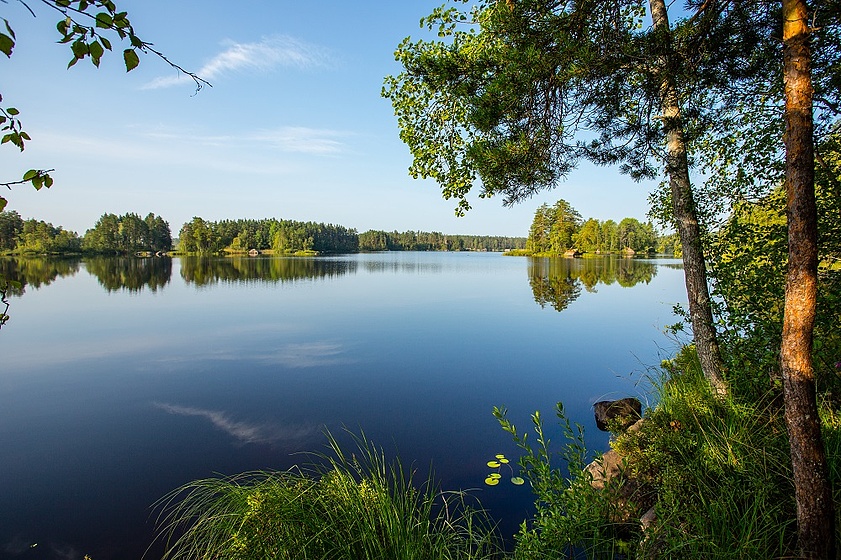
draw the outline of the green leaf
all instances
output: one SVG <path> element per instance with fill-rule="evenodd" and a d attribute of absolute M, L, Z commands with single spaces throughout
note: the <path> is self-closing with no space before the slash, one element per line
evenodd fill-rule
<path fill-rule="evenodd" d="M 31 181 L 31 180 L 39 175 L 39 171 L 35 169 L 31 169 L 27 171 L 26 171 L 23 176 L 22 181 L 26 182 L 27 181 Z"/>
<path fill-rule="evenodd" d="M 5 24 L 6 29 L 13 40 L 16 38 L 15 34 L 8 21 L 4 17 L 3 20 Z"/>
<path fill-rule="evenodd" d="M 49 188 L 53 185 L 54 181 L 50 175 L 45 173 L 44 178 L 44 187 Z"/>
<path fill-rule="evenodd" d="M 89 54 L 89 45 L 80 39 L 74 42 L 71 46 L 71 49 L 76 59 L 81 59 Z"/>
<path fill-rule="evenodd" d="M 11 57 L 12 52 L 15 44 L 13 39 L 9 36 L 0 32 L 0 52 L 3 52 L 7 57 Z"/>
<path fill-rule="evenodd" d="M 496 468 L 500 467 L 500 463 L 497 461 L 489 461 L 487 464 L 488 467 L 492 468 Z"/>
<path fill-rule="evenodd" d="M 100 37 L 100 41 L 105 48 L 106 49 L 110 51 L 111 49 L 112 51 L 112 46 L 109 40 L 105 37 Z"/>
<path fill-rule="evenodd" d="M 523 485 L 525 481 L 522 477 L 512 477 L 511 479 L 511 483 L 517 485 Z"/>
<path fill-rule="evenodd" d="M 111 28 L 113 21 L 111 15 L 105 12 L 101 12 L 96 15 L 96 26 L 100 28 Z"/>
<path fill-rule="evenodd" d="M 486 484 L 490 486 L 494 486 L 499 484 L 499 478 L 488 477 L 484 480 L 485 484 Z"/>
<path fill-rule="evenodd" d="M 55 0 L 55 4 L 60 7 L 66 8 L 70 6 L 71 2 L 70 0 Z"/>
<path fill-rule="evenodd" d="M 19 114 L 19 112 L 16 108 L 12 107 L 10 107 L 6 109 L 7 114 L 13 116 L 15 116 Z"/>
<path fill-rule="evenodd" d="M 95 66 L 99 66 L 100 59 L 104 52 L 104 48 L 102 46 L 98 41 L 93 41 L 95 42 L 90 43 L 89 48 L 90 55 Z"/>
<path fill-rule="evenodd" d="M 136 68 L 139 64 L 139 58 L 136 52 L 132 49 L 124 49 L 124 59 L 127 73 Z"/>
<path fill-rule="evenodd" d="M 0 211 L 3 211 L 7 204 L 7 200 L 5 198 L 1 197 L 0 198 Z"/>
<path fill-rule="evenodd" d="M 58 21 L 56 25 L 56 28 L 61 35 L 66 38 L 69 33 L 70 22 L 70 18 L 66 18 L 66 19 Z"/>

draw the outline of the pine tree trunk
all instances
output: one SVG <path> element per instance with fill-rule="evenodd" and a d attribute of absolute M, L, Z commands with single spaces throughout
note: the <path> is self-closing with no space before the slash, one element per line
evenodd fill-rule
<path fill-rule="evenodd" d="M 686 148 L 677 94 L 671 71 L 668 12 L 664 0 L 650 0 L 650 5 L 654 29 L 662 31 L 664 40 L 664 53 L 659 64 L 663 77 L 660 95 L 667 143 L 666 171 L 669 177 L 674 216 L 683 251 L 682 255 L 692 328 L 696 347 L 702 370 L 717 394 L 723 396 L 729 391 L 723 375 L 723 364 L 714 327 L 706 269 L 697 214 L 689 176 Z"/>
<path fill-rule="evenodd" d="M 804 557 L 812 559 L 834 559 L 836 554 L 834 535 L 834 507 L 817 407 L 815 378 L 812 360 L 812 335 L 816 309 L 818 252 L 817 247 L 817 215 L 814 186 L 814 162 L 811 79 L 808 13 L 805 0 L 783 0 L 783 66 L 785 90 L 785 131 L 788 240 L 789 260 L 786 280 L 784 317 L 781 354 L 785 407 L 785 419 L 790 442 L 798 525 L 798 544 Z"/>

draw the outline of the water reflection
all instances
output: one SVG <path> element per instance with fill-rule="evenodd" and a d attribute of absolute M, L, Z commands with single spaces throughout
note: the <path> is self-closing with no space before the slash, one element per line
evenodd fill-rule
<path fill-rule="evenodd" d="M 94 257 L 85 260 L 85 267 L 90 274 L 96 277 L 99 282 L 108 292 L 112 292 L 125 289 L 131 292 L 138 292 L 147 287 L 154 293 L 165 286 L 170 282 L 172 271 L 172 260 L 167 258 L 107 257 Z"/>
<path fill-rule="evenodd" d="M 208 421 L 215 427 L 227 433 L 240 443 L 244 444 L 253 443 L 272 443 L 280 441 L 292 441 L 310 438 L 319 431 L 319 427 L 315 425 L 281 426 L 273 423 L 258 423 L 234 420 L 229 413 L 223 411 L 206 409 L 188 406 L 182 406 L 168 403 L 154 402 L 153 406 L 170 414 L 182 416 L 203 418 Z"/>
<path fill-rule="evenodd" d="M 657 268 L 654 263 L 629 258 L 611 257 L 578 259 L 560 258 L 530 258 L 528 268 L 529 281 L 536 302 L 542 307 L 549 305 L 557 311 L 562 311 L 580 296 L 582 288 L 594 293 L 599 284 L 610 285 L 616 283 L 623 287 L 631 287 L 643 282 L 647 284 L 656 276 Z"/>
<path fill-rule="evenodd" d="M 18 285 L 10 284 L 7 292 L 7 296 L 19 296 L 25 293 L 27 287 L 38 288 L 49 285 L 59 277 L 74 276 L 80 269 L 80 259 L 20 258 L 0 258 L 0 277 Z"/>
<path fill-rule="evenodd" d="M 357 261 L 345 260 L 295 257 L 285 258 L 264 258 L 242 257 L 224 258 L 182 257 L 181 262 L 181 276 L 189 284 L 204 286 L 221 282 L 252 283 L 256 282 L 267 283 L 285 282 L 306 279 L 320 279 L 337 277 L 349 273 L 355 273 L 357 269 Z"/>

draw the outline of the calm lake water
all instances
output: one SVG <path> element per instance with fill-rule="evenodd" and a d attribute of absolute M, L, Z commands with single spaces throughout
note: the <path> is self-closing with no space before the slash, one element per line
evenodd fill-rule
<path fill-rule="evenodd" d="M 679 261 L 626 259 L 525 259 L 490 253 L 385 253 L 316 258 L 14 260 L 0 260 L 0 274 L 23 281 L 23 291 L 10 297 L 10 320 L 0 333 L 0 558 L 104 560 L 140 558 L 154 538 L 153 502 L 175 487 L 194 479 L 258 469 L 284 469 L 308 459 L 300 453 L 325 450 L 323 430 L 360 432 L 425 475 L 431 463 L 443 489 L 473 488 L 509 536 L 529 513 L 532 499 L 528 486 L 483 486 L 488 461 L 499 452 L 516 459 L 518 451 L 491 415 L 493 405 L 505 405 L 518 428 L 529 428 L 529 415 L 539 408 L 551 423 L 554 404 L 562 400 L 571 418 L 584 426 L 590 448 L 605 450 L 608 437 L 595 429 L 591 406 L 597 400 L 646 395 L 650 366 L 671 355 L 675 345 L 663 333 L 664 326 L 675 322 L 671 307 L 686 300 Z M 145 557 L 160 557 L 155 547 Z"/>

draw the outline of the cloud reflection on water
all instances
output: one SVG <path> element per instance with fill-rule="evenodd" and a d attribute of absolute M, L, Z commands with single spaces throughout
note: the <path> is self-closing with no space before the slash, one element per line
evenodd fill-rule
<path fill-rule="evenodd" d="M 317 426 L 298 426 L 286 427 L 275 424 L 267 423 L 260 424 L 234 420 L 226 412 L 178 405 L 168 403 L 154 402 L 153 406 L 173 415 L 204 418 L 209 421 L 217 428 L 227 433 L 242 443 L 272 443 L 280 441 L 293 441 L 307 438 L 318 432 Z"/>

